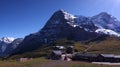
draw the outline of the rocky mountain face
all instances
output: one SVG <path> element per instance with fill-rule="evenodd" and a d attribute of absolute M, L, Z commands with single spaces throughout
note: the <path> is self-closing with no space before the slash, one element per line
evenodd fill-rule
<path fill-rule="evenodd" d="M 39 31 L 35 33 L 29 35 L 24 38 L 24 40 L 21 40 L 21 38 L 19 43 L 19 39 L 15 41 L 15 40 L 8 46 L 12 46 L 7 49 L 6 50 L 6 54 L 4 54 L 4 56 L 8 54 L 10 50 L 13 54 L 20 53 L 27 51 L 33 50 L 39 47 L 44 44 L 48 44 L 52 43 L 58 39 L 65 38 L 70 40 L 79 41 L 84 41 L 94 39 L 99 37 L 103 38 L 100 36 L 104 35 L 111 36 L 120 37 L 120 20 L 119 22 L 116 18 L 105 12 L 103 12 L 99 14 L 92 17 L 87 17 L 83 16 L 73 15 L 63 10 L 59 10 L 55 12 L 47 22 L 43 28 Z M 18 43 L 15 42 L 18 41 Z M 13 45 L 14 44 L 16 45 Z"/>

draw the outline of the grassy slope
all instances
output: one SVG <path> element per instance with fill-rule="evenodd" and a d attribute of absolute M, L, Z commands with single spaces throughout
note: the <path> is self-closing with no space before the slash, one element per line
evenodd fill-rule
<path fill-rule="evenodd" d="M 13 55 L 6 59 L 15 59 L 23 57 L 32 58 L 46 57 L 48 55 L 52 52 L 51 49 L 52 49 L 51 46 L 50 46 L 44 45 L 46 46 L 43 46 L 35 50 L 28 52 L 27 52 L 20 54 Z"/>
<path fill-rule="evenodd" d="M 114 37 L 111 38 L 107 38 L 106 40 L 98 42 L 91 42 L 88 44 L 87 45 L 83 43 L 79 43 L 79 45 L 77 42 L 76 47 L 79 51 L 83 51 L 92 45 L 92 47 L 88 49 L 88 52 L 91 53 L 105 53 L 109 54 L 107 53 L 114 54 L 120 54 L 120 40 L 116 38 L 112 38 Z"/>
<path fill-rule="evenodd" d="M 109 54 L 107 53 L 116 54 L 120 54 L 120 40 L 116 38 L 111 37 L 109 38 L 108 38 L 105 40 L 97 42 L 98 41 L 87 43 L 87 44 L 84 42 L 80 43 L 82 42 L 73 42 L 71 43 L 74 43 L 75 47 L 75 49 L 76 49 L 80 52 L 82 52 L 88 48 L 89 48 L 88 51 L 90 53 L 105 53 Z M 40 48 L 33 51 L 28 52 L 21 54 L 11 56 L 10 58 L 14 58 L 17 59 L 15 58 L 26 57 L 32 57 L 32 58 L 44 56 L 49 55 L 52 51 L 52 49 L 53 51 L 52 46 L 48 46 L 46 45 L 44 46 L 43 46 Z M 65 44 L 71 41 L 69 41 L 64 39 L 61 40 L 59 40 L 54 44 L 59 45 L 67 45 L 69 44 Z M 89 47 L 92 45 L 92 46 L 90 49 Z"/>
<path fill-rule="evenodd" d="M 32 51 L 27 52 L 20 54 L 13 55 L 8 58 L 9 59 L 14 59 L 23 57 L 27 57 L 34 58 L 43 57 L 44 55 L 44 57 L 50 54 L 53 50 L 53 46 L 57 45 L 61 46 L 62 45 L 66 46 L 70 44 L 68 43 L 72 44 L 70 43 L 72 42 L 65 39 L 62 39 L 58 40 L 54 43 L 50 45 L 45 44 L 37 49 Z"/>
<path fill-rule="evenodd" d="M 47 60 L 43 58 L 35 58 L 37 59 L 30 60 L 26 62 L 18 62 L 14 60 L 0 61 L 0 67 L 118 67 L 120 66 L 115 66 L 101 65 L 103 66 L 99 65 L 93 64 L 85 62 L 78 62 L 80 61 L 76 62 L 77 61 L 69 62 L 57 61 Z M 77 50 L 82 52 L 90 46 L 93 45 L 88 51 L 88 52 L 93 53 L 109 53 L 120 54 L 120 40 L 119 40 L 115 38 L 109 38 L 105 40 L 100 42 L 91 42 L 88 44 L 77 42 L 75 42 L 75 47 Z M 26 56 L 30 55 L 35 54 L 35 56 L 39 54 L 42 55 L 40 54 L 45 54 L 43 53 L 39 53 L 42 52 L 48 53 L 50 51 L 46 49 L 50 49 L 50 47 L 45 47 L 47 48 L 42 47 L 45 49 L 41 49 L 41 48 L 37 50 L 33 51 L 33 53 L 29 52 L 31 53 L 26 53 Z M 19 55 L 16 57 L 20 56 L 21 58 L 21 55 Z M 45 51 L 46 50 L 48 51 Z"/>
<path fill-rule="evenodd" d="M 41 67 L 41 65 L 45 62 L 49 62 L 49 60 L 45 60 L 44 58 L 38 58 L 24 62 L 20 62 L 13 60 L 0 61 L 0 67 Z"/>

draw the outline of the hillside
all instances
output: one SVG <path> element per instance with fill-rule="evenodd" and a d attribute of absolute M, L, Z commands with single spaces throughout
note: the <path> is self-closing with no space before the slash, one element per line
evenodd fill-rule
<path fill-rule="evenodd" d="M 109 37 L 105 38 L 105 40 L 100 40 L 102 41 L 97 40 L 99 41 L 94 40 L 90 41 L 92 40 L 88 41 L 90 40 L 86 41 L 83 41 L 79 42 L 81 41 L 77 42 L 64 39 L 61 39 L 55 42 L 50 45 L 45 45 L 35 50 L 27 52 L 20 54 L 16 54 L 9 57 L 9 59 L 14 59 L 24 57 L 31 57 L 29 58 L 33 57 L 31 58 L 45 57 L 49 56 L 50 53 L 54 50 L 53 47 L 53 46 L 57 46 L 57 45 L 61 46 L 65 46 L 65 47 L 69 45 L 68 43 L 71 43 L 74 47 L 75 51 L 82 52 L 93 53 L 98 54 L 102 54 L 100 53 L 105 54 L 103 53 L 108 54 L 120 54 L 120 49 L 119 51 L 120 47 L 120 42 L 119 38 L 112 37 Z"/>
<path fill-rule="evenodd" d="M 119 38 L 110 37 L 106 38 L 106 39 L 102 41 L 98 41 L 92 42 L 85 44 L 87 43 L 76 43 L 75 45 L 78 50 L 78 51 L 83 52 L 87 49 L 87 51 L 85 52 L 92 53 L 102 54 L 101 53 L 105 54 L 103 53 L 108 54 L 120 54 L 120 49 L 119 51 L 120 47 L 120 39 Z"/>

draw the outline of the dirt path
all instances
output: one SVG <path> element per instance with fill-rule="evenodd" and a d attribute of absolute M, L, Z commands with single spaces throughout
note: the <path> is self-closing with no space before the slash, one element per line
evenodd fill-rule
<path fill-rule="evenodd" d="M 71 63 L 72 64 L 78 64 L 82 62 L 78 62 L 66 61 L 53 61 L 46 63 L 42 64 L 42 67 L 69 67 Z"/>

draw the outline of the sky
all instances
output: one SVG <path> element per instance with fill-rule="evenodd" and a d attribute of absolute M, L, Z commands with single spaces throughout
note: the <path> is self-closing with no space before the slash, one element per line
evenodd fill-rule
<path fill-rule="evenodd" d="M 120 0 L 0 0 L 0 38 L 3 37 L 8 37 L 21 38 L 25 37 L 25 36 L 38 31 L 42 28 L 52 15 L 54 12 L 60 9 L 63 9 L 68 12 L 75 15 L 92 16 L 99 14 L 101 12 L 107 12 L 112 15 L 116 17 L 119 21 L 120 19 Z"/>

